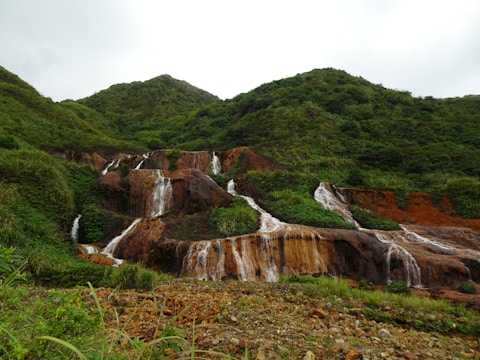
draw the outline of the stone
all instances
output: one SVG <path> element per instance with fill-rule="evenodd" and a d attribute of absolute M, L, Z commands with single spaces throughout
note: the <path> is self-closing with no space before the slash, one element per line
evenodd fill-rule
<path fill-rule="evenodd" d="M 392 334 L 387 330 L 383 328 L 378 331 L 378 336 L 381 337 L 385 338 L 390 337 L 392 337 Z"/>
<path fill-rule="evenodd" d="M 315 360 L 315 356 L 311 351 L 307 351 L 306 355 L 303 358 L 303 360 Z"/>
<path fill-rule="evenodd" d="M 349 349 L 345 357 L 345 360 L 355 360 L 360 359 L 360 353 L 355 349 Z"/>

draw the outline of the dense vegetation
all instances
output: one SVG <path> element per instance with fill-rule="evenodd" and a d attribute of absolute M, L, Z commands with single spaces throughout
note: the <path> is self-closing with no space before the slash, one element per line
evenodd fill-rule
<path fill-rule="evenodd" d="M 337 185 L 394 190 L 401 205 L 408 199 L 407 191 L 431 191 L 436 199 L 445 191 L 452 201 L 457 215 L 480 219 L 480 96 L 446 99 L 416 98 L 406 91 L 391 90 L 335 69 L 317 70 L 272 82 L 225 101 L 183 82 L 164 75 L 148 81 L 116 85 L 82 100 L 57 103 L 45 97 L 15 75 L 0 66 L 0 324 L 0 358 L 62 358 L 62 348 L 37 335 L 60 336 L 89 355 L 98 345 L 100 357 L 110 350 L 101 324 L 102 314 L 96 312 L 74 292 L 53 291 L 41 299 L 33 290 L 13 287 L 23 282 L 66 287 L 87 283 L 124 288 L 153 288 L 159 275 L 135 264 L 118 269 L 106 269 L 75 257 L 76 249 L 69 236 L 72 219 L 81 212 L 83 216 L 82 241 L 101 242 L 114 229 L 132 220 L 123 215 L 113 214 L 103 209 L 97 185 L 98 170 L 64 160 L 82 152 L 110 155 L 119 152 L 142 153 L 150 149 L 170 148 L 171 161 L 183 150 L 222 150 L 241 145 L 249 146 L 270 160 L 286 167 L 280 171 L 250 171 L 243 178 L 244 183 L 254 188 L 259 205 L 284 221 L 324 227 L 353 227 L 336 214 L 323 208 L 312 199 L 313 191 L 320 181 L 330 181 Z M 436 307 L 437 303 L 428 304 L 402 296 L 385 298 L 376 292 L 362 292 L 333 285 L 323 278 L 295 277 L 284 281 L 306 282 L 303 292 L 309 296 L 361 296 L 369 307 L 364 315 L 378 320 L 403 322 L 419 328 L 444 332 L 459 331 L 478 336 L 478 316 L 461 328 L 451 328 L 453 322 L 431 323 L 427 317 L 407 318 L 380 311 L 380 303 L 387 300 L 404 308 Z M 210 210 L 207 221 L 213 236 L 228 236 L 252 231 L 258 227 L 258 213 L 251 209 L 242 198 L 237 197 L 229 207 Z M 351 209 L 361 226 L 388 230 L 397 228 L 397 224 L 359 208 Z M 438 310 L 454 315 L 473 316 L 464 309 L 441 304 Z M 461 287 L 461 292 L 472 292 L 466 284 Z"/>
<path fill-rule="evenodd" d="M 339 185 L 394 190 L 400 202 L 408 198 L 407 192 L 414 190 L 431 191 L 437 199 L 443 191 L 451 197 L 458 215 L 470 218 L 480 218 L 480 96 L 446 99 L 416 98 L 406 91 L 391 90 L 335 69 L 317 70 L 264 84 L 249 92 L 224 101 L 200 89 L 165 75 L 143 82 L 114 85 L 87 98 L 56 103 L 45 97 L 15 75 L 0 66 L 0 239 L 3 246 L 17 247 L 29 273 L 40 282 L 74 284 L 87 278 L 94 282 L 104 278 L 101 269 L 72 257 L 75 251 L 69 236 L 71 221 L 79 211 L 83 214 L 82 241 L 100 242 L 115 228 L 131 219 L 103 210 L 96 184 L 98 171 L 63 160 L 81 152 L 98 152 L 103 155 L 121 152 L 142 153 L 149 149 L 170 148 L 173 156 L 181 150 L 225 150 L 234 146 L 247 145 L 270 160 L 285 166 L 285 170 L 272 172 L 252 171 L 243 179 L 256 188 L 260 205 L 282 220 L 316 226 L 335 227 L 352 227 L 335 214 L 325 210 L 311 198 L 319 181 L 329 181 Z M 255 228 L 258 220 L 239 198 L 230 208 L 214 209 L 210 215 L 210 230 L 221 236 L 241 233 Z M 367 227 L 394 229 L 396 225 L 358 209 L 353 209 L 358 221 Z M 229 221 L 236 218 L 234 226 Z"/>

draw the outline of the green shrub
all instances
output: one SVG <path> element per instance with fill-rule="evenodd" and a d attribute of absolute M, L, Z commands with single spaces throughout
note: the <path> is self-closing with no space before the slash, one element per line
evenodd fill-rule
<path fill-rule="evenodd" d="M 465 177 L 449 180 L 446 186 L 446 190 L 455 207 L 455 212 L 459 215 L 466 218 L 480 218 L 480 182 L 477 178 Z"/>
<path fill-rule="evenodd" d="M 467 294 L 476 294 L 477 292 L 477 291 L 474 285 L 468 282 L 464 282 L 460 283 L 457 289 L 459 292 Z"/>
<path fill-rule="evenodd" d="M 242 234 L 255 232 L 259 225 L 259 215 L 257 211 L 251 208 L 245 200 L 241 196 L 236 196 L 229 207 L 221 208 L 215 208 L 211 211 L 209 219 L 209 224 L 213 232 L 219 236 L 224 237 L 233 236 Z"/>
<path fill-rule="evenodd" d="M 355 229 L 354 225 L 346 221 L 339 215 L 335 212 L 324 208 L 312 198 L 305 187 L 299 187 L 296 191 L 289 189 L 271 192 L 270 197 L 263 202 L 269 212 L 287 222 L 300 224 L 317 227 Z"/>
<path fill-rule="evenodd" d="M 399 224 L 396 221 L 386 218 L 380 216 L 371 211 L 367 210 L 353 204 L 350 208 L 352 214 L 355 219 L 362 227 L 370 229 L 387 230 L 399 230 L 400 228 Z"/>
<path fill-rule="evenodd" d="M 21 147 L 20 146 L 17 140 L 14 136 L 10 135 L 0 134 L 0 148 L 3 148 L 11 150 L 14 149 L 18 149 Z"/>
<path fill-rule="evenodd" d="M 386 291 L 390 293 L 397 294 L 409 294 L 410 290 L 409 286 L 404 282 L 402 281 L 391 281 L 386 287 Z"/>
<path fill-rule="evenodd" d="M 101 218 L 101 209 L 97 205 L 93 204 L 89 204 L 83 207 L 82 214 L 82 218 L 81 220 L 84 228 L 85 236 L 85 242 L 88 243 L 98 242 L 103 238 L 103 234 Z"/>

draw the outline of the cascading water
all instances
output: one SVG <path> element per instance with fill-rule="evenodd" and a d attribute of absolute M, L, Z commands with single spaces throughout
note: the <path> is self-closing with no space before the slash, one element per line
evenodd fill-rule
<path fill-rule="evenodd" d="M 400 225 L 401 228 L 404 232 L 406 238 L 411 239 L 413 240 L 411 241 L 432 245 L 446 251 L 453 252 L 455 252 L 455 248 L 449 245 L 441 243 L 441 242 L 422 236 L 408 229 L 409 228 L 405 225 Z"/>
<path fill-rule="evenodd" d="M 79 246 L 83 249 L 84 253 L 89 254 L 95 254 L 99 252 L 97 248 L 94 246 L 87 244 L 79 244 Z"/>
<path fill-rule="evenodd" d="M 114 165 L 115 161 L 113 160 L 111 161 L 110 161 L 102 172 L 102 175 L 106 175 L 108 172 L 110 167 Z"/>
<path fill-rule="evenodd" d="M 141 169 L 142 165 L 143 165 L 145 160 L 141 160 L 134 169 L 134 170 L 138 170 Z"/>
<path fill-rule="evenodd" d="M 221 172 L 221 164 L 220 160 L 216 154 L 217 153 L 213 152 L 211 164 L 212 172 L 215 175 L 219 175 Z"/>
<path fill-rule="evenodd" d="M 124 260 L 115 258 L 113 254 L 114 254 L 116 248 L 120 242 L 128 233 L 134 229 L 137 224 L 141 221 L 141 218 L 136 218 L 131 224 L 131 225 L 121 232 L 121 234 L 113 238 L 101 252 L 101 253 L 114 260 L 116 266 L 121 265 L 123 261 Z"/>
<path fill-rule="evenodd" d="M 233 180 L 230 180 L 227 185 L 227 191 L 234 196 L 239 196 L 246 200 L 249 205 L 255 210 L 259 212 L 261 216 L 260 219 L 260 227 L 258 231 L 261 233 L 268 233 L 275 232 L 281 230 L 290 230 L 290 225 L 279 220 L 263 209 L 250 197 L 242 195 L 238 195 L 235 189 L 235 184 Z"/>
<path fill-rule="evenodd" d="M 74 219 L 71 230 L 70 234 L 73 242 L 76 243 L 78 242 L 78 238 L 79 222 L 82 216 L 82 214 L 78 214 L 76 218 Z"/>
<path fill-rule="evenodd" d="M 389 246 L 386 258 L 387 270 L 387 283 L 392 282 L 392 258 L 397 259 L 402 264 L 405 277 L 405 282 L 407 286 L 422 287 L 421 276 L 421 270 L 412 254 L 403 247 L 396 243 L 397 240 L 404 240 L 400 233 L 395 231 L 387 235 L 388 234 L 377 232 L 373 232 L 377 239 L 383 243 L 388 244 Z"/>
<path fill-rule="evenodd" d="M 154 190 L 152 198 L 152 203 L 150 216 L 155 217 L 161 216 L 165 214 L 168 210 L 171 202 L 172 196 L 172 188 L 170 178 L 164 177 L 160 170 L 156 169 L 153 174 L 153 175 L 157 177 L 154 184 Z"/>
<path fill-rule="evenodd" d="M 266 266 L 264 270 L 265 274 L 265 281 L 278 281 L 279 275 L 278 267 L 275 262 L 275 257 L 273 253 L 272 242 L 272 237 L 268 234 L 282 230 L 288 231 L 290 229 L 290 225 L 283 222 L 276 218 L 256 204 L 256 202 L 250 197 L 242 195 L 238 195 L 235 189 L 235 184 L 233 180 L 230 180 L 227 185 L 227 191 L 234 196 L 240 196 L 247 201 L 247 202 L 252 208 L 260 213 L 260 227 L 258 231 L 262 236 L 262 253 L 259 255 L 262 257 L 262 261 Z"/>
<path fill-rule="evenodd" d="M 251 253 L 248 247 L 248 238 L 243 236 L 241 239 L 241 254 L 237 248 L 237 239 L 230 239 L 231 245 L 232 253 L 237 264 L 238 276 L 241 281 L 251 281 L 256 279 L 255 271 L 252 260 L 250 255 Z"/>
<path fill-rule="evenodd" d="M 403 266 L 404 279 L 408 286 L 422 287 L 421 276 L 421 270 L 413 255 L 406 249 L 397 243 L 397 241 L 409 242 L 399 231 L 393 231 L 388 234 L 373 230 L 370 230 L 380 242 L 390 245 L 386 256 L 387 268 L 387 281 L 389 284 L 392 280 L 392 258 L 397 259 Z M 340 196 L 338 190 L 335 195 L 327 183 L 320 183 L 314 194 L 314 199 L 327 209 L 337 212 L 341 216 L 347 221 L 354 224 L 358 229 L 363 230 L 353 217 L 344 198 Z M 410 236 L 414 236 L 420 240 L 420 236 L 410 232 Z"/>
<path fill-rule="evenodd" d="M 314 199 L 319 203 L 326 209 L 334 211 L 340 215 L 344 220 L 353 224 L 358 228 L 361 226 L 356 222 L 351 213 L 345 200 L 340 196 L 337 197 L 329 188 L 329 185 L 325 183 L 320 183 L 314 193 Z"/>
<path fill-rule="evenodd" d="M 182 277 L 186 274 L 200 280 L 221 280 L 224 275 L 225 259 L 225 253 L 223 241 L 217 240 L 212 248 L 212 241 L 201 241 L 195 242 L 191 245 L 187 254 L 184 259 L 184 262 L 182 268 Z M 209 271 L 214 267 L 215 271 Z M 212 267 L 212 263 L 216 265 Z"/>
<path fill-rule="evenodd" d="M 268 234 L 263 233 L 262 238 L 263 246 L 261 255 L 262 261 L 266 266 L 263 270 L 265 273 L 265 280 L 268 282 L 277 282 L 279 278 L 279 273 L 278 268 L 275 262 L 275 257 L 273 251 L 272 242 L 272 237 Z"/>

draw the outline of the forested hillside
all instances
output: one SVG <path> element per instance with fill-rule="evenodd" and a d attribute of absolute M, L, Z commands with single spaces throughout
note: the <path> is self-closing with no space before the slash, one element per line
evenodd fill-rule
<path fill-rule="evenodd" d="M 79 101 L 101 113 L 108 119 L 110 126 L 120 137 L 133 139 L 151 148 L 174 148 L 186 150 L 223 150 L 242 145 L 250 146 L 262 155 L 295 171 L 305 171 L 338 184 L 371 188 L 436 191 L 444 188 L 449 179 L 462 176 L 477 177 L 480 173 L 480 96 L 446 99 L 416 98 L 406 91 L 391 90 L 335 69 L 322 69 L 271 82 L 232 99 L 223 101 L 169 77 L 164 76 L 142 83 L 121 84 Z M 99 120 L 91 118 L 95 126 Z"/>

